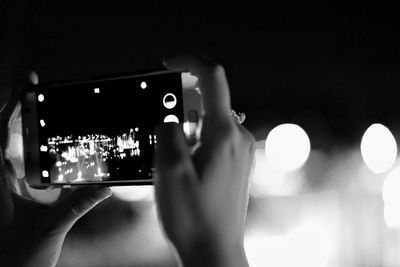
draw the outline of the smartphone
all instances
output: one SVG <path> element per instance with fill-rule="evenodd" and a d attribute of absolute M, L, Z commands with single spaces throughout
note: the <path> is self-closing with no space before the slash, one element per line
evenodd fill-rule
<path fill-rule="evenodd" d="M 33 188 L 66 187 L 77 185 L 99 184 L 112 185 L 137 185 L 152 184 L 154 171 L 153 160 L 154 152 L 157 145 L 156 127 L 161 123 L 175 122 L 183 125 L 187 137 L 193 139 L 199 131 L 202 112 L 200 94 L 196 87 L 196 78 L 188 73 L 174 72 L 162 70 L 130 75 L 122 75 L 86 81 L 37 85 L 27 89 L 22 100 L 22 118 L 25 172 L 28 184 Z"/>

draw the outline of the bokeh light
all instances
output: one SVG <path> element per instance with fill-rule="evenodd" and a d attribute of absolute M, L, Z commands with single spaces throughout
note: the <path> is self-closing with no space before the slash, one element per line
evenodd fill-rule
<path fill-rule="evenodd" d="M 267 159 L 273 168 L 282 171 L 292 171 L 302 166 L 308 158 L 311 148 L 310 141 L 305 131 L 299 126 L 295 124 L 281 124 L 271 130 L 266 139 L 265 150 Z"/>
<path fill-rule="evenodd" d="M 400 228 L 400 171 L 400 167 L 397 167 L 390 172 L 386 178 L 383 185 L 382 192 L 382 196 L 384 203 L 384 216 L 386 225 L 391 228 Z"/>
<path fill-rule="evenodd" d="M 332 238 L 329 231 L 321 225 L 310 223 L 301 226 L 287 233 L 279 235 L 270 235 L 259 231 L 247 232 L 244 240 L 245 250 L 249 263 L 249 267 L 262 267 L 266 266 L 283 267 L 301 266 L 314 267 L 320 267 L 327 266 L 332 249 Z"/>
<path fill-rule="evenodd" d="M 396 159 L 397 153 L 397 146 L 396 141 L 393 135 L 388 128 L 381 124 L 376 123 L 371 125 L 365 132 L 362 138 L 361 145 L 361 151 L 362 157 L 365 163 L 372 172 L 377 174 L 382 173 L 389 170 L 393 165 Z"/>
<path fill-rule="evenodd" d="M 271 166 L 267 160 L 265 150 L 265 140 L 261 140 L 256 143 L 255 160 L 255 165 L 253 170 L 252 183 L 250 191 L 251 197 L 262 198 L 270 196 L 289 196 L 294 194 L 298 191 L 301 184 L 301 179 L 300 175 L 296 178 L 291 176 L 289 177 L 284 173 L 273 168 Z"/>

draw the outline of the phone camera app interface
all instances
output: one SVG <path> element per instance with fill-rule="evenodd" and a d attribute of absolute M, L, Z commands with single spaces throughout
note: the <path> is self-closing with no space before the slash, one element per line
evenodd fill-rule
<path fill-rule="evenodd" d="M 183 122 L 182 84 L 180 73 L 165 73 L 151 76 L 124 78 L 76 84 L 53 86 L 46 88 L 40 88 L 37 92 L 37 98 L 41 177 L 43 182 L 58 183 L 80 183 L 110 181 L 139 180 L 150 179 L 154 170 L 152 165 L 154 150 L 157 144 L 155 129 L 160 122 Z"/>

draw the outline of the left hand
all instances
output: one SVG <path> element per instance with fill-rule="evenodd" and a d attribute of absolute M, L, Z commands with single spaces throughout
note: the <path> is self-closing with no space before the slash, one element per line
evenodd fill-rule
<path fill-rule="evenodd" d="M 12 192 L 11 185 L 16 178 L 15 170 L 9 160 L 3 158 L 3 148 L 8 147 L 8 122 L 9 116 L 13 109 L 23 86 L 22 84 L 13 90 L 11 99 L 8 102 L 6 107 L 2 110 L 0 124 L 0 139 L 1 143 L 0 156 L 0 265 L 5 266 L 33 266 L 38 267 L 55 266 L 58 262 L 65 237 L 76 221 L 99 203 L 111 195 L 111 190 L 106 187 L 99 186 L 81 187 L 71 192 L 64 198 L 53 206 L 41 204 L 24 198 Z M 29 77 L 31 83 L 37 83 L 38 79 L 33 72 Z"/>

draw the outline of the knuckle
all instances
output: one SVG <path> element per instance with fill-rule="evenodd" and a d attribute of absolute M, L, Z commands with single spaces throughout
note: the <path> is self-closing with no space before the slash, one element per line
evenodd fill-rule
<path fill-rule="evenodd" d="M 254 136 L 245 128 L 241 126 L 241 143 L 246 147 L 248 147 L 248 149 L 251 154 L 254 153 L 255 149 L 255 146 L 256 142 Z"/>
<path fill-rule="evenodd" d="M 229 121 L 225 122 L 223 122 L 219 123 L 217 127 L 214 129 L 218 132 L 218 136 L 219 140 L 224 141 L 235 141 L 237 133 L 233 124 Z"/>
<path fill-rule="evenodd" d="M 75 205 L 71 207 L 71 212 L 73 216 L 79 216 L 83 213 L 84 209 L 83 205 L 81 204 L 77 205 Z"/>

